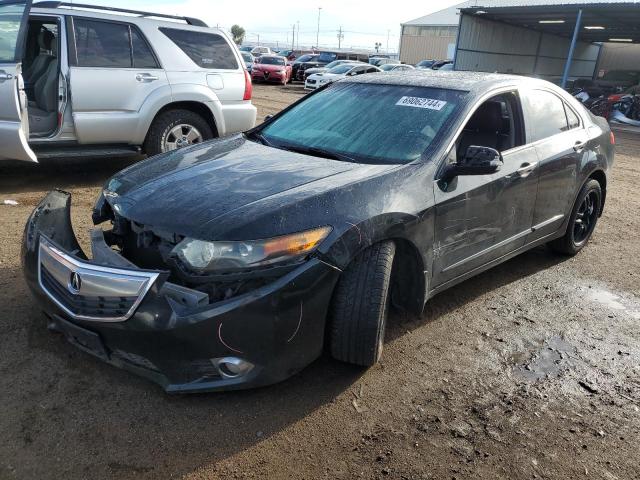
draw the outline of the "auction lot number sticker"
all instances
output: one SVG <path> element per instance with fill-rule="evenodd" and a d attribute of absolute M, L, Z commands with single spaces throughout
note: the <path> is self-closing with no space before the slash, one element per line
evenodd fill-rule
<path fill-rule="evenodd" d="M 424 108 L 434 110 L 441 110 L 445 106 L 447 102 L 445 101 L 433 99 L 417 97 L 407 96 L 403 96 L 395 105 L 420 108 Z"/>

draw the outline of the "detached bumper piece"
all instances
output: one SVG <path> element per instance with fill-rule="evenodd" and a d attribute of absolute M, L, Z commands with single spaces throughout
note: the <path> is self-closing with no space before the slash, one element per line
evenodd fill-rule
<path fill-rule="evenodd" d="M 321 354 L 324 339 L 325 319 L 332 292 L 340 272 L 335 268 L 317 259 L 311 259 L 287 274 L 260 288 L 224 301 L 210 302 L 208 294 L 169 282 L 169 272 L 140 269 L 107 245 L 101 230 L 92 231 L 92 260 L 82 251 L 73 233 L 70 220 L 70 194 L 54 190 L 34 210 L 26 226 L 22 252 L 24 273 L 27 283 L 49 319 L 49 329 L 62 333 L 71 344 L 111 364 L 143 376 L 161 385 L 167 392 L 180 393 L 247 388 L 276 383 L 298 372 Z"/>

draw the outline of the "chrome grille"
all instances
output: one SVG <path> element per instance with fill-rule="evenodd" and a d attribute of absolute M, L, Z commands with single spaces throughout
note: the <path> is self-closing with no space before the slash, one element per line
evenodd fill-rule
<path fill-rule="evenodd" d="M 160 272 L 122 269 L 100 266 L 80 260 L 65 253 L 45 237 L 41 237 L 39 251 L 39 281 L 41 287 L 48 297 L 70 316 L 75 319 L 116 322 L 128 320 L 158 277 Z"/>

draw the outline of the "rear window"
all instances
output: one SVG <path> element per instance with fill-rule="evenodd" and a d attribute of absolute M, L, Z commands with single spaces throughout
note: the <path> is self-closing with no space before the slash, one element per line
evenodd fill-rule
<path fill-rule="evenodd" d="M 170 39 L 201 68 L 214 69 L 238 69 L 238 64 L 234 54 L 231 48 L 224 38 L 220 35 L 212 33 L 198 32 L 168 28 L 160 28 L 160 31 Z"/>
<path fill-rule="evenodd" d="M 124 24 L 87 20 L 79 18 L 74 19 L 75 38 L 78 66 L 85 67 L 132 68 L 132 63 L 129 27 Z"/>
<path fill-rule="evenodd" d="M 418 159 L 436 141 L 444 140 L 449 136 L 447 130 L 467 92 L 423 87 L 356 83 L 341 83 L 310 96 L 266 125 L 261 131 L 264 138 L 274 145 L 283 148 L 315 148 L 351 157 L 361 163 L 403 164 Z"/>
<path fill-rule="evenodd" d="M 324 52 L 319 54 L 318 61 L 324 63 L 328 63 L 334 61 L 337 57 L 337 53 Z"/>
<path fill-rule="evenodd" d="M 544 139 L 568 130 L 567 119 L 563 102 L 559 97 L 550 92 L 542 90 L 523 90 L 522 95 L 526 121 L 529 127 L 530 137 L 528 143 Z"/>
<path fill-rule="evenodd" d="M 74 21 L 75 41 L 78 66 L 83 67 L 116 68 L 160 68 L 147 42 L 137 28 L 128 24 L 111 22 L 96 21 L 75 17 Z"/>

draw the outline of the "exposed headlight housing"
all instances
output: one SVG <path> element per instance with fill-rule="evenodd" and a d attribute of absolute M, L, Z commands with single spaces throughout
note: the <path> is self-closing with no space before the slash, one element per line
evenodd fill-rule
<path fill-rule="evenodd" d="M 287 263 L 301 258 L 313 252 L 327 236 L 331 231 L 331 227 L 325 226 L 303 232 L 261 240 L 239 241 L 205 241 L 189 238 L 183 240 L 171 251 L 190 269 L 200 273 L 210 273 L 266 266 L 278 263 Z"/>

